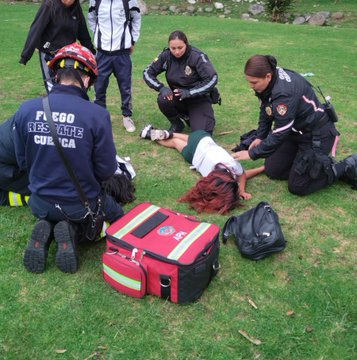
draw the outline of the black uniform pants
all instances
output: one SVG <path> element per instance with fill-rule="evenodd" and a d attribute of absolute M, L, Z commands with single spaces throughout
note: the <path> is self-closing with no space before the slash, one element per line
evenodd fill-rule
<path fill-rule="evenodd" d="M 297 133 L 293 133 L 271 156 L 266 159 L 265 164 L 265 173 L 271 178 L 275 179 L 288 180 L 288 187 L 290 192 L 297 195 L 306 195 L 314 192 L 330 184 L 329 176 L 328 172 L 321 170 L 316 177 L 311 178 L 311 168 L 307 167 L 304 173 L 297 171 L 297 167 L 299 167 L 302 156 L 313 158 L 316 151 L 312 146 L 312 133 L 303 134 Z M 328 156 L 332 148 L 338 132 L 333 122 L 329 122 L 320 129 L 320 138 L 321 144 L 320 149 L 326 162 L 332 164 L 332 160 Z M 313 160 L 310 165 L 313 166 Z M 332 172 L 332 168 L 329 170 Z"/>
<path fill-rule="evenodd" d="M 210 96 L 203 96 L 194 98 L 190 98 L 180 101 L 178 98 L 174 97 L 174 99 L 170 101 L 165 99 L 160 95 L 158 97 L 158 104 L 159 108 L 164 115 L 170 120 L 176 118 L 181 115 L 186 115 L 189 119 L 189 123 L 192 131 L 199 130 L 204 130 L 212 134 L 215 126 L 215 120 L 214 113 Z"/>

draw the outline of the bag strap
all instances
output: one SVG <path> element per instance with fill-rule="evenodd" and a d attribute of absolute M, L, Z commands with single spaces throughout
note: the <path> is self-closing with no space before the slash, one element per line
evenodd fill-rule
<path fill-rule="evenodd" d="M 129 6 L 129 0 L 125 0 L 121 1 L 123 2 L 124 9 L 127 22 L 129 23 L 130 19 Z"/>
<path fill-rule="evenodd" d="M 222 232 L 222 240 L 223 244 L 226 244 L 229 236 L 232 234 L 231 227 L 230 229 L 231 223 L 235 221 L 235 216 L 231 216 L 226 222 L 224 225 Z"/>
<path fill-rule="evenodd" d="M 52 117 L 52 113 L 50 107 L 48 95 L 42 99 L 42 100 L 45 113 L 48 125 L 54 142 L 60 156 L 72 181 L 74 184 L 79 194 L 81 200 L 84 206 L 89 209 L 89 202 L 87 197 L 84 192 L 72 167 L 68 159 L 65 154 L 63 149 L 59 141 L 56 128 Z"/>
<path fill-rule="evenodd" d="M 256 223 L 255 220 L 257 217 L 257 212 L 259 208 L 262 208 L 272 214 L 274 210 L 272 208 L 270 204 L 266 202 L 260 202 L 254 209 L 254 210 L 251 216 L 252 216 L 252 225 L 254 233 L 259 237 L 265 234 L 259 234 L 259 228 L 258 226 L 258 230 L 255 226 Z M 262 217 L 259 219 L 262 220 Z M 260 225 L 260 224 L 261 223 L 257 224 Z"/>

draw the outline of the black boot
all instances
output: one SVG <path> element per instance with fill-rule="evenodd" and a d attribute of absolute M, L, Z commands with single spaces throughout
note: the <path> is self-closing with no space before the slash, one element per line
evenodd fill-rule
<path fill-rule="evenodd" d="M 176 117 L 171 117 L 167 119 L 170 121 L 171 125 L 169 129 L 169 132 L 176 133 L 181 133 L 183 130 L 185 126 L 183 121 L 181 120 L 180 116 L 174 116 Z"/>
<path fill-rule="evenodd" d="M 351 184 L 353 189 L 357 189 L 357 154 L 353 154 L 348 157 L 341 162 L 344 166 L 344 172 L 341 178 L 341 180 L 342 180 L 350 184 Z"/>
<path fill-rule="evenodd" d="M 49 246 L 51 242 L 52 224 L 45 220 L 39 220 L 36 224 L 32 232 L 31 238 L 25 251 L 23 262 L 26 269 L 31 272 L 36 273 L 42 273 L 45 269 Z"/>

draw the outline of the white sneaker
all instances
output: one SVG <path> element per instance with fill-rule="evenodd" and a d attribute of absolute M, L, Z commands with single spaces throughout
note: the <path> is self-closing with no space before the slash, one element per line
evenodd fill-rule
<path fill-rule="evenodd" d="M 132 119 L 129 117 L 124 116 L 123 119 L 123 125 L 129 133 L 130 132 L 134 132 L 136 129 L 135 125 Z"/>
<path fill-rule="evenodd" d="M 153 128 L 154 127 L 150 124 L 148 124 L 141 130 L 140 135 L 140 137 L 144 139 L 151 139 L 151 131 Z"/>
<path fill-rule="evenodd" d="M 165 140 L 169 138 L 170 136 L 170 135 L 169 131 L 165 130 L 157 129 L 151 129 L 150 134 L 151 140 L 154 141 L 161 140 Z"/>

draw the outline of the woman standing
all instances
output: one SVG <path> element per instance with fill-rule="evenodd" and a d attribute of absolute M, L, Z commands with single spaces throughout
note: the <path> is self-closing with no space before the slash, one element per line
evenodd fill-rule
<path fill-rule="evenodd" d="M 24 65 L 30 60 L 36 48 L 39 50 L 40 64 L 43 78 L 47 92 L 51 90 L 54 83 L 54 74 L 48 67 L 47 63 L 53 58 L 56 51 L 66 45 L 70 44 L 79 40 L 81 44 L 89 49 L 94 55 L 95 53 L 82 11 L 79 0 L 44 0 L 34 19 L 29 31 L 19 62 Z"/>
<path fill-rule="evenodd" d="M 192 131 L 199 130 L 204 130 L 212 134 L 215 126 L 215 118 L 212 103 L 220 102 L 218 91 L 215 87 L 218 80 L 217 74 L 212 64 L 204 53 L 188 44 L 187 36 L 181 31 L 175 31 L 170 34 L 168 42 L 169 47 L 162 52 L 144 71 L 144 80 L 149 87 L 159 92 L 158 101 L 158 107 L 171 123 L 170 130 L 179 134 L 184 128 L 185 122 L 191 127 Z M 166 86 L 157 79 L 158 75 L 165 72 L 166 79 L 168 86 Z"/>
<path fill-rule="evenodd" d="M 288 180 L 289 191 L 297 195 L 306 195 L 314 192 L 342 178 L 357 186 L 357 155 L 352 155 L 336 164 L 329 155 L 336 139 L 339 134 L 335 126 L 337 119 L 318 99 L 310 83 L 300 75 L 293 71 L 277 67 L 277 61 L 272 55 L 255 55 L 248 60 L 244 70 L 246 79 L 260 101 L 260 111 L 259 126 L 257 130 L 257 139 L 253 141 L 248 150 L 236 152 L 233 156 L 239 160 L 266 158 L 265 165 L 265 171 L 268 176 L 274 179 Z"/>

